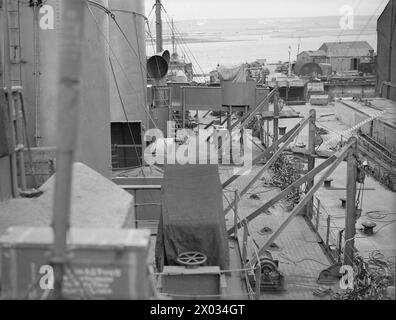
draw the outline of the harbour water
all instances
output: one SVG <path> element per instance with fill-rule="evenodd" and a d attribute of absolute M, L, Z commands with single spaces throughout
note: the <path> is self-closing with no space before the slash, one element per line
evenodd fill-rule
<path fill-rule="evenodd" d="M 297 53 L 306 50 L 317 50 L 324 42 L 347 41 L 367 41 L 377 51 L 376 23 L 378 16 L 360 16 L 354 18 L 354 28 L 350 30 L 342 30 L 339 25 L 339 17 L 292 18 L 266 19 L 211 20 L 199 21 L 174 21 L 177 50 L 180 55 L 185 55 L 187 60 L 193 62 L 195 73 L 207 73 L 216 68 L 217 64 L 228 65 L 234 65 L 245 62 L 252 62 L 258 59 L 265 59 L 269 62 L 288 61 L 289 45 L 291 49 L 291 58 L 295 61 Z M 166 24 L 164 31 L 164 49 L 172 50 L 170 24 Z M 152 55 L 154 39 L 149 38 L 147 44 L 147 54 Z"/>

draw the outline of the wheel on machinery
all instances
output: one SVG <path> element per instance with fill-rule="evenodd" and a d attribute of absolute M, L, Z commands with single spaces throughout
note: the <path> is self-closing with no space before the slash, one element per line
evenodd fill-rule
<path fill-rule="evenodd" d="M 207 256 L 204 254 L 200 252 L 192 251 L 188 251 L 190 252 L 184 252 L 178 255 L 177 259 L 176 259 L 179 264 L 188 267 L 197 267 L 204 264 L 207 260 Z"/>

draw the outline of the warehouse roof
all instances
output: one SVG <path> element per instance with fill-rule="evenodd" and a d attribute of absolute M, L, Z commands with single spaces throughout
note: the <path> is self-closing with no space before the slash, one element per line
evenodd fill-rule
<path fill-rule="evenodd" d="M 326 57 L 326 52 L 322 50 L 315 50 L 317 51 L 307 50 L 309 51 L 304 51 L 299 54 L 305 53 L 310 56 L 313 57 Z"/>
<path fill-rule="evenodd" d="M 328 57 L 358 57 L 367 56 L 370 54 L 370 50 L 374 50 L 367 41 L 357 41 L 355 42 L 327 42 L 322 45 L 319 49 L 325 51 Z"/>

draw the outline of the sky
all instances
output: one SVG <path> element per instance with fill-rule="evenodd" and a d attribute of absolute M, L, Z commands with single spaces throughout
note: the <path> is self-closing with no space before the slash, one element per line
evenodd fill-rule
<path fill-rule="evenodd" d="M 355 15 L 371 15 L 375 14 L 379 15 L 383 10 L 389 0 L 162 0 L 163 6 L 170 16 L 176 20 L 187 20 L 194 19 L 198 20 L 211 19 L 261 18 L 288 17 L 336 16 L 340 15 L 340 10 L 343 6 L 347 5 L 354 8 Z M 156 0 L 145 0 L 146 11 L 147 16 Z"/>

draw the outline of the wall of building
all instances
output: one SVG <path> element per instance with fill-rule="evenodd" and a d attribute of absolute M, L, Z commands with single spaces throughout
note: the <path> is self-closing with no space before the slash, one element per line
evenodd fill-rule
<path fill-rule="evenodd" d="M 311 62 L 312 60 L 312 58 L 305 52 L 300 53 L 297 57 L 297 61 Z"/>
<path fill-rule="evenodd" d="M 297 61 L 310 62 L 314 62 L 319 64 L 320 63 L 327 63 L 327 57 L 316 56 L 312 56 L 306 53 L 307 52 L 301 52 L 297 57 Z"/>
<path fill-rule="evenodd" d="M 328 60 L 327 57 L 314 57 L 313 61 L 319 64 L 320 63 L 327 63 Z"/>
<path fill-rule="evenodd" d="M 352 58 L 348 57 L 331 57 L 330 59 L 330 63 L 332 66 L 333 71 L 340 72 L 346 71 L 350 71 L 352 68 L 351 69 L 351 64 Z"/>

